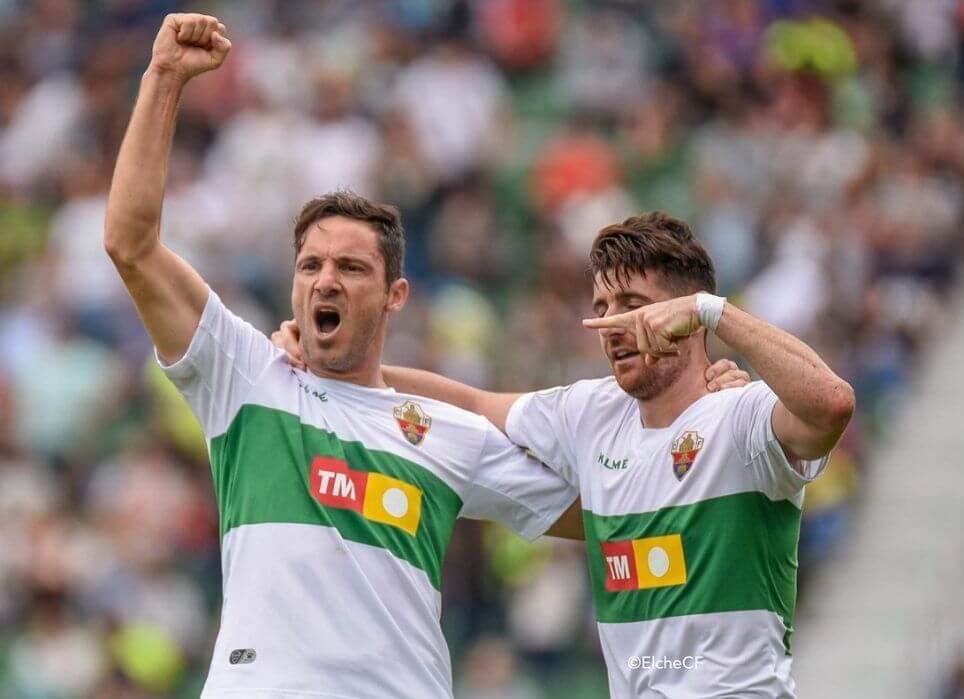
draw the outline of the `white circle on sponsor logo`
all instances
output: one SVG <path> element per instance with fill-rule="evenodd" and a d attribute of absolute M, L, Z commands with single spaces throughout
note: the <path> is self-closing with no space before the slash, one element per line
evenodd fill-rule
<path fill-rule="evenodd" d="M 392 516 L 397 518 L 401 518 L 407 513 L 409 506 L 407 495 L 401 489 L 392 487 L 385 491 L 382 498 L 382 504 L 385 510 Z"/>
<path fill-rule="evenodd" d="M 662 577 L 668 572 L 670 562 L 668 554 L 661 546 L 655 546 L 648 552 L 648 566 L 651 574 L 656 577 Z"/>

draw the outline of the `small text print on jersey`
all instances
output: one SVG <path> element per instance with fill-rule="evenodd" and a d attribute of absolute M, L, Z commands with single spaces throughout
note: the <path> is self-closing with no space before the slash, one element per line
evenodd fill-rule
<path fill-rule="evenodd" d="M 686 430 L 672 444 L 671 453 L 673 461 L 673 473 L 679 482 L 690 472 L 698 454 L 704 443 L 704 439 L 695 430 Z"/>
<path fill-rule="evenodd" d="M 608 591 L 622 591 L 684 585 L 687 580 L 686 564 L 680 533 L 663 536 L 601 543 L 602 556 L 606 572 L 605 586 Z"/>
<path fill-rule="evenodd" d="M 629 464 L 628 458 L 618 459 L 613 458 L 600 451 L 597 458 L 597 464 L 601 465 L 605 468 L 611 470 L 625 470 Z"/>
<path fill-rule="evenodd" d="M 394 407 L 393 414 L 404 436 L 412 445 L 417 446 L 421 444 L 431 427 L 432 418 L 427 415 L 419 404 L 407 400 L 402 405 Z"/>
<path fill-rule="evenodd" d="M 310 464 L 310 486 L 313 497 L 323 505 L 358 512 L 367 520 L 397 527 L 415 537 L 420 522 L 422 490 L 403 481 L 379 473 L 354 470 L 343 460 L 331 457 L 316 456 Z"/>

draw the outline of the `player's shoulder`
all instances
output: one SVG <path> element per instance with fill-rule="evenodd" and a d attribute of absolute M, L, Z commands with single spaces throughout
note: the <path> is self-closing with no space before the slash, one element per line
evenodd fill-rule
<path fill-rule="evenodd" d="M 594 429 L 593 425 L 606 425 L 617 419 L 627 411 L 635 408 L 635 401 L 619 387 L 614 377 L 610 376 L 604 378 L 580 380 L 568 385 L 551 388 L 528 394 L 520 404 L 519 409 L 524 413 L 528 411 L 537 411 L 544 414 L 553 413 L 573 429 Z"/>
<path fill-rule="evenodd" d="M 425 455 L 431 455 L 432 459 L 446 463 L 447 467 L 463 474 L 464 478 L 471 478 L 480 459 L 487 451 L 509 446 L 508 438 L 485 417 L 449 403 L 418 395 L 396 392 L 392 398 L 392 413 L 394 420 L 408 437 L 412 430 L 426 437 L 420 447 Z"/>
<path fill-rule="evenodd" d="M 634 400 L 621 389 L 613 376 L 600 378 L 580 380 L 567 385 L 559 386 L 536 392 L 532 395 L 553 396 L 565 401 L 568 407 L 575 408 L 588 405 L 596 409 L 612 406 L 619 406 Z"/>
<path fill-rule="evenodd" d="M 770 403 L 776 398 L 772 390 L 764 381 L 756 380 L 739 387 L 731 388 L 711 393 L 701 398 L 694 407 L 698 412 L 711 413 L 721 416 L 738 416 L 748 411 L 752 412 L 756 406 Z"/>
<path fill-rule="evenodd" d="M 760 400 L 766 400 L 774 395 L 772 390 L 763 380 L 756 380 L 739 387 L 724 390 L 713 394 L 722 405 L 729 407 L 741 402 Z"/>
<path fill-rule="evenodd" d="M 483 416 L 459 407 L 453 404 L 424 396 L 399 392 L 395 392 L 392 399 L 395 405 L 394 412 L 403 416 L 408 411 L 421 412 L 434 423 L 476 432 L 482 435 L 490 428 L 495 429 L 487 419 Z"/>

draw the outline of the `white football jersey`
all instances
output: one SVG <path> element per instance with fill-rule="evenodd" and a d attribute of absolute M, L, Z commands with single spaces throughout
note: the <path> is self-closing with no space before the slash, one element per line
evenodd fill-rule
<path fill-rule="evenodd" d="M 687 408 L 668 428 L 648 429 L 642 425 L 637 403 L 611 377 L 528 394 L 517 399 L 507 419 L 507 434 L 580 489 L 597 620 L 613 698 L 669 696 L 673 699 L 721 697 L 793 697 L 790 646 L 797 574 L 797 552 L 804 484 L 818 475 L 827 459 L 804 463 L 804 477 L 790 465 L 772 430 L 771 416 L 777 397 L 762 381 L 704 396 Z"/>
<path fill-rule="evenodd" d="M 544 532 L 576 499 L 574 487 L 516 447 L 484 418 L 434 400 L 322 378 L 292 368 L 265 336 L 229 312 L 211 291 L 199 325 L 185 357 L 164 369 L 199 417 L 208 441 L 222 537 L 223 599 L 220 627 L 203 696 L 209 699 L 338 697 L 431 698 L 452 696 L 450 657 L 439 625 L 441 568 L 457 516 L 497 520 L 530 539 Z"/>

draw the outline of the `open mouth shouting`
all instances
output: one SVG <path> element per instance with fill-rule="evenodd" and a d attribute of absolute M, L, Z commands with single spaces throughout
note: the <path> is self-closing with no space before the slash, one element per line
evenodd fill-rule
<path fill-rule="evenodd" d="M 323 305 L 315 307 L 313 314 L 313 318 L 318 336 L 323 341 L 332 339 L 340 327 L 341 323 L 341 312 L 336 308 L 332 306 Z"/>

